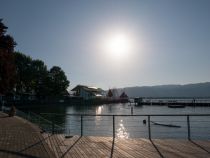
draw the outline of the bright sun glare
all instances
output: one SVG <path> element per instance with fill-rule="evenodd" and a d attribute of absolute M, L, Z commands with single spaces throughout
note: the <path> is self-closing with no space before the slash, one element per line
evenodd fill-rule
<path fill-rule="evenodd" d="M 113 58 L 117 59 L 121 59 L 127 57 L 131 51 L 132 45 L 131 47 L 131 43 L 129 39 L 126 35 L 121 33 L 116 33 L 118 34 L 113 34 L 108 38 L 107 39 L 106 44 L 105 42 L 105 47 L 106 51 L 109 55 L 110 56 Z"/>

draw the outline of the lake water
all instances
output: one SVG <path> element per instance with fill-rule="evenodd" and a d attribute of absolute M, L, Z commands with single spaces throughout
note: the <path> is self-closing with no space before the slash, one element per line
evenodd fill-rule
<path fill-rule="evenodd" d="M 131 107 L 133 107 L 133 114 L 144 114 L 142 115 L 149 114 L 210 114 L 210 107 L 193 107 L 187 106 L 184 108 L 169 108 L 166 106 L 156 106 L 154 105 L 136 106 L 128 104 L 106 104 L 104 105 L 96 105 L 92 106 L 88 105 L 84 106 L 74 105 L 64 106 L 60 105 L 56 106 L 34 107 L 29 110 L 39 114 L 42 113 L 70 114 L 95 114 L 124 115 L 131 115 Z M 151 116 L 150 120 L 156 123 L 180 126 L 179 128 L 175 127 L 169 127 L 165 126 L 157 125 L 151 122 L 151 138 L 174 138 L 187 139 L 188 135 L 187 116 Z M 148 116 L 116 116 L 115 119 L 115 131 L 116 137 L 127 138 L 148 138 Z M 104 136 L 113 136 L 113 116 L 83 116 L 82 129 L 83 135 Z M 210 139 L 210 116 L 190 116 L 190 131 L 192 139 Z M 54 120 L 55 123 L 64 128 L 66 133 L 70 135 L 80 135 L 81 131 L 81 117 L 79 116 L 64 115 L 54 116 L 53 118 L 48 115 L 42 115 L 42 116 L 50 120 Z M 142 120 L 146 120 L 147 122 L 145 125 Z M 27 109 L 25 108 L 21 110 L 27 111 Z"/>

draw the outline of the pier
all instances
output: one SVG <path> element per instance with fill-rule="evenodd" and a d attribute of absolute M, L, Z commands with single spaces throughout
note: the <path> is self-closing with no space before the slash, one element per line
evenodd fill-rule
<path fill-rule="evenodd" d="M 4 113 L 0 112 L 0 158 L 54 158 L 56 157 L 46 142 L 44 138 L 40 132 L 41 131 L 38 127 L 31 123 L 19 117 L 8 117 L 8 115 Z"/>
<path fill-rule="evenodd" d="M 164 139 L 152 139 L 152 140 L 140 138 L 136 139 L 124 139 L 108 137 L 83 136 L 75 136 L 71 138 L 66 139 L 63 135 L 46 135 L 46 141 L 56 155 L 57 158 L 63 158 L 61 157 L 70 158 L 93 158 L 91 157 L 98 158 L 133 158 L 210 158 L 210 141 L 190 141 L 186 140 Z"/>
<path fill-rule="evenodd" d="M 134 100 L 135 105 L 163 105 L 167 106 L 174 105 L 191 106 L 210 106 L 210 99 L 199 99 L 201 98 L 196 99 L 192 98 L 188 99 L 190 98 L 184 99 L 179 99 L 163 98 L 144 98 L 138 97 L 140 98 L 132 98 L 130 99 Z"/>
<path fill-rule="evenodd" d="M 188 136 L 189 139 L 153 139 L 150 134 L 149 138 L 121 138 L 115 137 L 115 118 L 120 116 L 107 116 L 109 117 L 113 117 L 113 136 L 108 136 L 104 137 L 98 136 L 90 136 L 84 135 L 85 126 L 81 122 L 81 135 L 69 135 L 64 133 L 60 133 L 55 129 L 56 125 L 49 121 L 45 121 L 52 124 L 52 132 L 44 132 L 40 125 L 41 116 L 32 114 L 38 118 L 39 122 L 35 125 L 27 120 L 31 120 L 32 113 L 29 115 L 25 115 L 19 111 L 18 114 L 21 118 L 17 116 L 13 117 L 8 117 L 7 114 L 0 112 L 0 157 L 21 158 L 49 158 L 88 158 L 92 157 L 99 158 L 117 158 L 121 157 L 132 158 L 137 158 L 141 157 L 146 158 L 175 158 L 179 157 L 194 158 L 206 158 L 210 157 L 210 140 L 193 140 Z M 80 116 L 82 121 L 87 116 Z M 130 117 L 129 115 L 124 117 Z M 149 118 L 152 116 L 146 116 Z M 151 130 L 147 131 L 151 133 Z"/>

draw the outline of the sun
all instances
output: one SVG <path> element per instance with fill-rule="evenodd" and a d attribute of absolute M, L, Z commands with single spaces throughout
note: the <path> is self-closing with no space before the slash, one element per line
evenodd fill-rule
<path fill-rule="evenodd" d="M 130 52 L 131 54 L 131 49 L 132 47 L 129 37 L 122 33 L 116 33 L 111 35 L 107 38 L 107 39 L 105 43 L 105 49 L 108 55 L 115 59 L 122 59 L 129 55 Z"/>

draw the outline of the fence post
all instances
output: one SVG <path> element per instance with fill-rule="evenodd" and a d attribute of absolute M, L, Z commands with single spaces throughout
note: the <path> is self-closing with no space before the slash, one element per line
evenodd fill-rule
<path fill-rule="evenodd" d="M 55 130 L 54 117 L 52 115 L 52 134 L 54 134 Z"/>
<path fill-rule="evenodd" d="M 30 118 L 30 111 L 28 111 L 28 113 L 27 120 L 30 121 L 31 121 Z"/>
<path fill-rule="evenodd" d="M 40 116 L 38 116 L 38 126 L 41 127 L 40 118 Z"/>
<path fill-rule="evenodd" d="M 133 115 L 133 106 L 131 106 L 131 115 Z"/>
<path fill-rule="evenodd" d="M 151 139 L 151 133 L 150 120 L 150 115 L 148 115 L 148 129 L 149 139 Z"/>
<path fill-rule="evenodd" d="M 113 138 L 115 138 L 115 116 L 113 114 Z"/>
<path fill-rule="evenodd" d="M 81 115 L 81 136 L 83 136 L 83 115 Z"/>
<path fill-rule="evenodd" d="M 191 140 L 191 136 L 190 127 L 190 122 L 189 115 L 187 115 L 187 121 L 188 133 L 188 140 Z"/>

